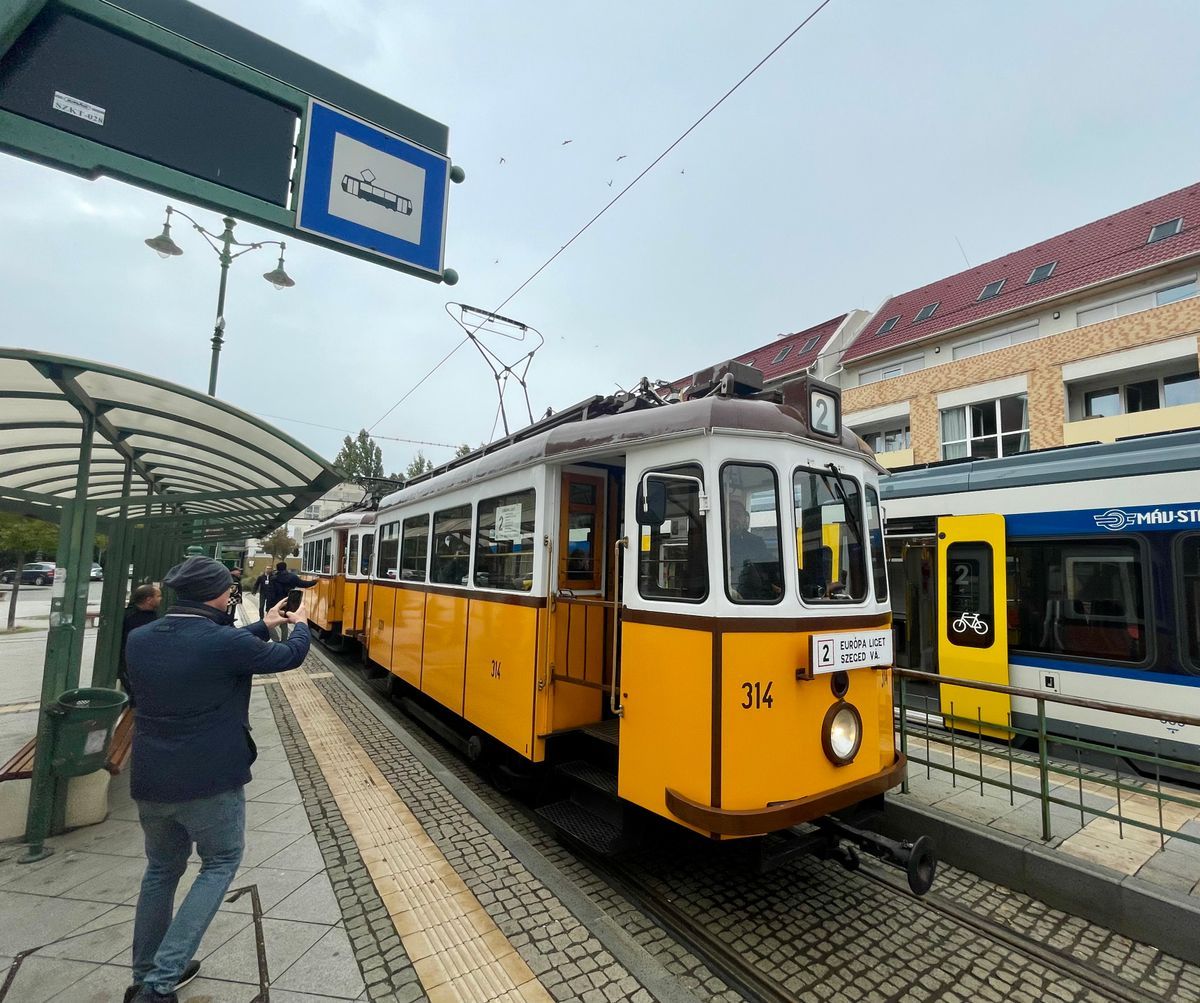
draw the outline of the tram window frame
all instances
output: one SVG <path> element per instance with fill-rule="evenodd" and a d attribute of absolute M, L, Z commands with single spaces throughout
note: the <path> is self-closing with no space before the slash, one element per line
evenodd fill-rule
<path fill-rule="evenodd" d="M 639 596 L 646 600 L 676 603 L 698 604 L 707 600 L 710 590 L 710 576 L 708 564 L 708 520 L 699 510 L 700 491 L 688 480 L 667 481 L 666 496 L 670 504 L 673 491 L 686 493 L 691 491 L 695 500 L 694 519 L 691 510 L 673 518 L 689 518 L 684 544 L 660 543 L 662 536 L 669 540 L 674 528 L 662 535 L 662 527 L 673 521 L 664 513 L 664 521 L 657 525 L 641 525 L 634 521 L 638 528 L 637 582 Z M 659 553 L 656 547 L 686 547 L 687 555 L 682 561 L 676 560 L 676 564 L 688 563 L 683 572 L 690 581 L 689 591 L 669 590 L 669 586 L 657 584 L 662 580 L 666 557 L 651 560 L 648 555 Z M 643 508 L 642 484 L 647 475 L 670 474 L 695 479 L 703 490 L 705 483 L 703 466 L 698 460 L 686 463 L 646 469 L 639 475 L 635 501 L 635 514 Z"/>
<path fill-rule="evenodd" d="M 861 606 L 867 602 L 871 594 L 868 570 L 868 548 L 866 539 L 859 539 L 857 543 L 859 595 L 850 590 L 849 583 L 853 578 L 854 570 L 847 561 L 845 583 L 840 575 L 842 554 L 838 555 L 839 574 L 835 579 L 822 573 L 823 582 L 811 584 L 810 588 L 818 587 L 822 590 L 820 595 L 805 595 L 805 584 L 799 585 L 798 594 L 802 606 L 835 606 L 842 607 Z M 807 510 L 797 506 L 798 475 L 804 474 L 826 479 L 835 478 L 841 482 L 845 492 L 848 484 L 852 489 L 858 515 L 860 532 L 866 527 L 863 485 L 859 479 L 844 471 L 800 465 L 793 469 L 791 478 L 793 517 L 793 524 L 796 534 L 796 548 L 795 555 L 798 581 L 804 583 L 805 575 L 803 561 L 806 552 L 805 541 L 806 528 L 803 513 Z M 852 558 L 856 549 L 854 540 L 849 540 L 845 550 L 845 558 Z M 848 599 L 831 594 L 835 583 L 843 588 Z M 831 499 L 845 508 L 844 504 L 829 485 Z M 843 511 L 843 519 L 840 525 L 852 528 L 853 524 Z M 824 552 L 830 549 L 823 544 L 816 550 L 822 553 L 820 560 L 825 562 Z M 829 556 L 832 571 L 832 554 Z"/>
<path fill-rule="evenodd" d="M 374 577 L 387 581 L 397 581 L 399 571 L 399 556 L 400 524 L 399 520 L 393 520 L 380 526 L 378 530 L 378 546 L 376 550 L 376 563 L 374 571 Z"/>
<path fill-rule="evenodd" d="M 766 463 L 734 460 L 722 464 L 719 471 L 722 565 L 725 593 L 731 602 L 741 605 L 776 605 L 782 602 L 786 591 L 783 552 L 783 525 L 779 494 L 779 478 L 775 469 Z M 762 598 L 748 598 L 741 595 L 741 588 L 735 587 L 731 556 L 731 534 L 730 519 L 734 502 L 743 506 L 747 520 L 746 533 L 768 546 L 769 541 L 753 531 L 749 524 L 753 511 L 750 494 L 743 485 L 732 486 L 729 482 L 729 474 L 734 471 L 766 471 L 770 476 L 774 502 L 775 530 L 774 573 L 769 566 L 772 560 L 746 561 L 738 581 L 739 586 L 747 582 L 747 573 L 752 573 L 754 581 L 768 589 L 775 590 L 773 594 Z"/>
<path fill-rule="evenodd" d="M 363 578 L 370 577 L 373 567 L 375 531 L 361 533 L 361 549 L 358 577 Z"/>
<path fill-rule="evenodd" d="M 471 580 L 476 588 L 513 592 L 531 592 L 536 553 L 536 493 L 533 486 L 480 500 L 476 506 L 474 525 L 474 548 L 475 554 Z M 520 549 L 503 550 L 502 543 L 507 542 L 512 546 L 513 540 L 502 541 L 494 538 L 495 520 L 500 509 L 515 505 L 520 507 Z"/>
<path fill-rule="evenodd" d="M 336 574 L 337 572 L 333 564 L 333 537 L 327 537 L 323 542 L 322 555 L 320 559 L 321 566 L 323 570 L 322 573 L 331 574 Z"/>
<path fill-rule="evenodd" d="M 346 554 L 346 577 L 355 578 L 359 577 L 357 572 L 360 540 L 360 534 L 355 533 L 351 533 L 348 540 Z"/>
<path fill-rule="evenodd" d="M 1118 658 L 1108 654 L 1090 654 L 1047 650 L 1046 646 L 1024 646 L 1020 643 L 1022 595 L 1009 596 L 1009 604 L 1017 609 L 1017 641 L 1009 643 L 1009 651 L 1039 657 L 1150 670 L 1155 662 L 1155 626 L 1153 577 L 1150 573 L 1151 563 L 1147 541 L 1137 536 L 1107 534 L 1101 538 L 1093 536 L 1013 538 L 1006 543 L 1007 557 L 1017 565 L 1015 580 L 1018 586 L 1021 580 L 1020 560 L 1022 548 L 1027 548 L 1044 558 L 1049 548 L 1061 549 L 1072 546 L 1106 549 L 1121 547 L 1132 548 L 1135 557 L 1142 615 L 1141 627 L 1142 658 Z M 1048 580 L 1045 569 L 1034 576 L 1036 580 Z M 1060 567 L 1059 574 L 1063 576 L 1061 589 L 1066 589 L 1065 570 Z M 1091 602 L 1096 600 L 1047 600 L 1042 605 L 1052 601 Z M 1041 631 L 1044 635 L 1047 628 L 1044 615 Z M 1126 623 L 1126 628 L 1139 625 Z"/>
<path fill-rule="evenodd" d="M 995 551 L 991 544 L 984 541 L 966 540 L 950 543 L 946 549 L 946 584 L 943 594 L 946 600 L 946 640 L 954 646 L 987 649 L 995 644 L 997 629 L 995 621 Z M 977 564 L 975 578 L 978 588 L 975 612 L 956 608 L 950 603 L 952 587 L 971 584 L 961 583 L 952 569 L 958 563 L 970 575 L 969 561 Z M 961 630 L 956 630 L 955 625 L 966 612 L 972 612 L 977 621 L 986 624 L 986 631 L 981 634 L 965 621 Z M 983 566 L 986 562 L 986 574 Z"/>
<path fill-rule="evenodd" d="M 870 485 L 865 485 L 864 498 L 867 520 L 866 524 L 867 546 L 871 567 L 871 576 L 877 603 L 884 603 L 888 602 L 889 592 L 887 574 L 887 563 L 882 502 L 877 489 Z"/>
<path fill-rule="evenodd" d="M 1176 624 L 1178 649 L 1181 655 L 1180 664 L 1186 674 L 1200 676 L 1200 534 L 1190 533 L 1182 535 L 1174 541 L 1173 552 Z M 1192 576 L 1195 581 L 1191 598 L 1192 610 L 1188 610 L 1188 579 L 1185 548 L 1190 545 L 1196 548 L 1195 558 L 1196 570 Z"/>
<path fill-rule="evenodd" d="M 433 545 L 431 552 L 429 579 L 431 583 L 455 587 L 466 587 L 471 579 L 471 554 L 473 547 L 473 505 L 469 502 L 433 512 Z M 455 539 L 453 545 L 449 542 L 455 530 L 454 524 L 465 520 L 466 536 Z"/>
<path fill-rule="evenodd" d="M 400 541 L 400 556 L 398 570 L 399 581 L 426 582 L 429 576 L 429 542 L 431 518 L 429 513 L 407 517 L 402 522 Z M 420 543 L 412 549 L 418 553 L 410 551 L 409 542 Z M 419 575 L 416 565 L 418 557 L 420 562 Z M 413 531 L 410 535 L 410 526 Z M 406 565 L 413 564 L 411 568 Z"/>

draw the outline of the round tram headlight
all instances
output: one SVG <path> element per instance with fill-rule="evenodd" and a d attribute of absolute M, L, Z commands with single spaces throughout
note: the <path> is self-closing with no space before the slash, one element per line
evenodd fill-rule
<path fill-rule="evenodd" d="M 826 713 L 822 727 L 822 742 L 825 755 L 836 765 L 845 765 L 853 761 L 859 750 L 862 738 L 862 721 L 858 710 L 851 704 L 843 700 L 832 705 Z"/>

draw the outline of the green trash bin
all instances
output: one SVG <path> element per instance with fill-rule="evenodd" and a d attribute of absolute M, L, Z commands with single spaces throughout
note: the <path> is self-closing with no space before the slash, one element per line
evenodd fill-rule
<path fill-rule="evenodd" d="M 65 691 L 46 712 L 55 724 L 51 767 L 59 776 L 70 777 L 86 775 L 102 768 L 105 764 L 116 723 L 127 700 L 126 694 L 112 689 L 86 687 Z"/>

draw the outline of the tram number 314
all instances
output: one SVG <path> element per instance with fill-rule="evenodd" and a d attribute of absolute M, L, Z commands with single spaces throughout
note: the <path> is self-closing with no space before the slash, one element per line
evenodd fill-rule
<path fill-rule="evenodd" d="M 768 681 L 764 688 L 760 682 L 745 682 L 741 685 L 744 692 L 744 699 L 741 705 L 742 709 L 770 709 L 773 705 L 773 698 L 771 694 L 772 681 Z"/>

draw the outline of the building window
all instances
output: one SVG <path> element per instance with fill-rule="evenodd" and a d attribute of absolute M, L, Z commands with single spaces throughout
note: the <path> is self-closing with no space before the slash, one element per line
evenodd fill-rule
<path fill-rule="evenodd" d="M 1006 279 L 1003 279 L 987 283 L 978 297 L 978 301 L 984 301 L 998 296 L 1002 289 L 1005 283 Z"/>
<path fill-rule="evenodd" d="M 1036 284 L 1045 280 L 1052 276 L 1057 263 L 1056 261 L 1037 266 L 1031 273 L 1027 281 L 1027 285 Z"/>
<path fill-rule="evenodd" d="M 900 320 L 900 316 L 896 315 L 889 318 L 881 325 L 877 332 L 877 336 L 884 335 L 890 332 Z"/>
<path fill-rule="evenodd" d="M 1158 291 L 1155 295 L 1156 305 L 1161 306 L 1197 295 L 1200 290 L 1195 279 Z"/>
<path fill-rule="evenodd" d="M 924 356 L 915 356 L 908 359 L 886 365 L 875 369 L 862 371 L 859 375 L 858 382 L 860 386 L 901 375 L 918 371 L 924 368 L 925 361 Z"/>
<path fill-rule="evenodd" d="M 1164 378 L 1164 406 L 1169 407 L 1200 403 L 1200 372 L 1193 372 L 1181 374 Z"/>
<path fill-rule="evenodd" d="M 952 359 L 957 360 L 1019 344 L 1039 337 L 1039 322 L 1035 322 L 1017 329 L 995 334 L 963 344 L 955 345 L 952 349 Z"/>
<path fill-rule="evenodd" d="M 989 458 L 1012 455 L 1029 450 L 1029 432 L 1027 398 L 1025 394 L 950 408 L 941 412 L 942 446 L 942 458 Z"/>
<path fill-rule="evenodd" d="M 1195 296 L 1200 292 L 1196 277 L 1193 276 L 1183 281 L 1176 280 L 1170 285 L 1154 290 L 1143 292 L 1101 305 L 1078 311 L 1076 317 L 1076 325 L 1081 327 L 1142 311 Z"/>
<path fill-rule="evenodd" d="M 902 426 L 896 426 L 884 429 L 859 433 L 866 443 L 876 454 L 901 450 L 911 448 L 911 442 L 910 427 L 907 423 Z"/>
<path fill-rule="evenodd" d="M 1083 391 L 1082 418 L 1112 417 L 1169 407 L 1200 403 L 1200 372 L 1194 370 L 1160 377 L 1145 378 L 1125 383 Z"/>
<path fill-rule="evenodd" d="M 1115 386 L 1085 393 L 1084 398 L 1084 413 L 1087 418 L 1116 416 L 1121 413 L 1120 392 Z"/>
<path fill-rule="evenodd" d="M 804 345 L 802 349 L 802 353 L 806 353 L 815 348 L 820 340 L 820 335 L 809 338 Z"/>
<path fill-rule="evenodd" d="M 1182 226 L 1182 216 L 1172 220 L 1155 225 L 1151 230 L 1147 243 L 1154 243 L 1178 234 Z"/>
<path fill-rule="evenodd" d="M 792 346 L 790 345 L 786 345 L 780 350 L 772 361 L 773 365 L 781 362 L 786 358 L 790 351 Z"/>
<path fill-rule="evenodd" d="M 914 324 L 923 321 L 933 316 L 937 308 L 940 304 L 940 301 L 922 307 L 916 315 L 914 319 Z"/>

